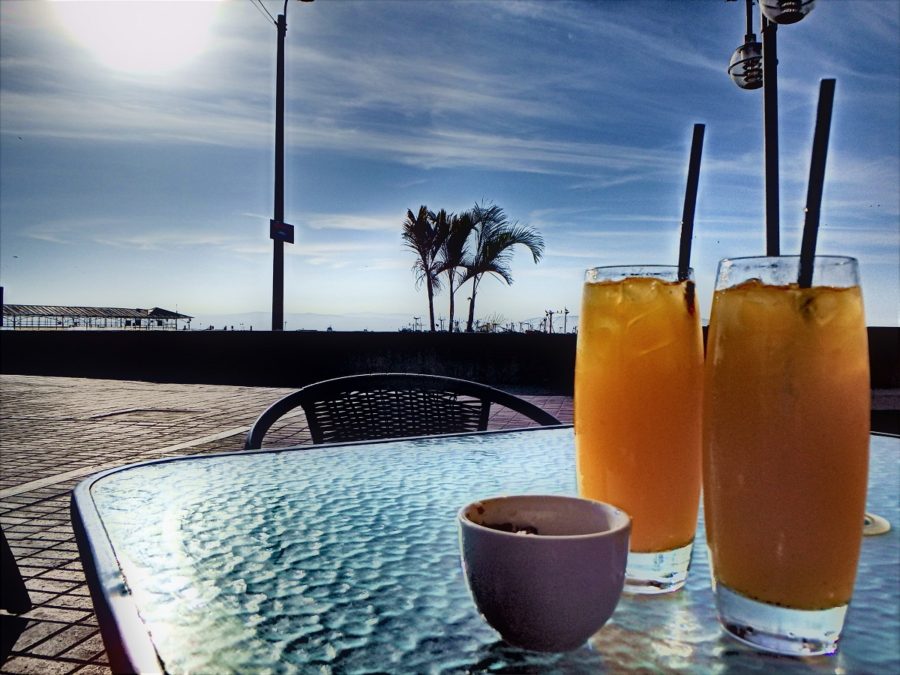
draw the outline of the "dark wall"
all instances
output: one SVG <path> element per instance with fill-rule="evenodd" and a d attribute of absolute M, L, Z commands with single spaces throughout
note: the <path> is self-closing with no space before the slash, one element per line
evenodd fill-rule
<path fill-rule="evenodd" d="M 460 377 L 509 388 L 571 394 L 575 347 L 575 335 L 334 332 L 205 331 L 188 332 L 138 331 L 35 331 L 15 330 L 0 333 L 0 356 L 3 373 L 51 375 L 172 382 L 296 387 L 322 379 L 364 372 L 419 372 Z"/>
<path fill-rule="evenodd" d="M 572 393 L 575 353 L 575 335 L 335 332 L 201 331 L 192 332 L 138 331 L 15 331 L 0 332 L 0 369 L 3 373 L 68 376 L 172 382 L 297 387 L 307 383 L 347 374 L 382 371 L 431 373 L 465 378 L 507 388 L 562 394 Z M 872 385 L 877 388 L 900 388 L 900 328 L 869 328 Z"/>
<path fill-rule="evenodd" d="M 882 327 L 868 327 L 871 380 L 874 388 L 900 388 L 900 328 Z"/>

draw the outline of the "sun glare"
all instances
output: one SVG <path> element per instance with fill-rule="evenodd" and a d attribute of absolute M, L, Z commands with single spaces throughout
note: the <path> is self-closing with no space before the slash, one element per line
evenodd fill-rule
<path fill-rule="evenodd" d="M 107 68 L 134 73 L 159 73 L 175 69 L 187 63 L 205 49 L 219 4 L 216 0 L 55 0 L 51 5 L 64 32 Z"/>

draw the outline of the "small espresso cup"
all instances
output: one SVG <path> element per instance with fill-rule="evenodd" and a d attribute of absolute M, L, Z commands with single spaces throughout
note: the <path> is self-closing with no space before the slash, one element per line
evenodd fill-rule
<path fill-rule="evenodd" d="M 495 497 L 474 502 L 462 508 L 458 515 L 462 564 L 469 590 L 480 613 L 505 641 L 515 646 L 536 651 L 568 651 L 580 647 L 610 618 L 618 602 L 624 585 L 631 521 L 626 513 L 610 505 L 587 499 L 564 496 L 527 495 Z"/>

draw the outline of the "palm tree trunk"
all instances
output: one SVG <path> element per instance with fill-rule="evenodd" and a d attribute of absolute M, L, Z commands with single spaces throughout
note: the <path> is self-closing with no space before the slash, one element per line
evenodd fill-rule
<path fill-rule="evenodd" d="M 453 277 L 451 276 L 449 280 L 449 325 L 448 329 L 452 334 L 453 330 L 454 308 L 454 296 L 455 290 L 453 284 Z"/>
<path fill-rule="evenodd" d="M 473 284 L 469 305 L 468 321 L 467 322 L 466 332 L 473 332 L 474 316 L 474 310 L 478 278 L 477 276 L 472 278 Z"/>
<path fill-rule="evenodd" d="M 427 277 L 426 282 L 429 309 L 430 331 L 433 332 L 435 331 L 434 309 L 433 288 L 431 279 Z"/>

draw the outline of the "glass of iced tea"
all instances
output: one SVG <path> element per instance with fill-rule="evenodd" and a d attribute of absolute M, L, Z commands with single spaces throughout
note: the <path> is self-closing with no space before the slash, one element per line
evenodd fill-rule
<path fill-rule="evenodd" d="M 692 271 L 682 280 L 675 266 L 623 266 L 593 268 L 586 271 L 577 342 L 574 412 L 578 490 L 582 496 L 615 505 L 632 517 L 632 535 L 626 573 L 625 592 L 660 593 L 677 590 L 686 580 L 697 521 L 701 480 L 701 428 L 703 349 Z"/>
<path fill-rule="evenodd" d="M 718 615 L 727 633 L 762 650 L 795 655 L 834 653 L 854 584 L 862 534 L 867 481 L 870 397 L 867 339 L 856 259 L 821 255 L 814 259 L 812 287 L 797 287 L 799 257 L 765 257 L 724 260 L 719 265 L 707 346 L 704 412 L 704 509 Z"/>

